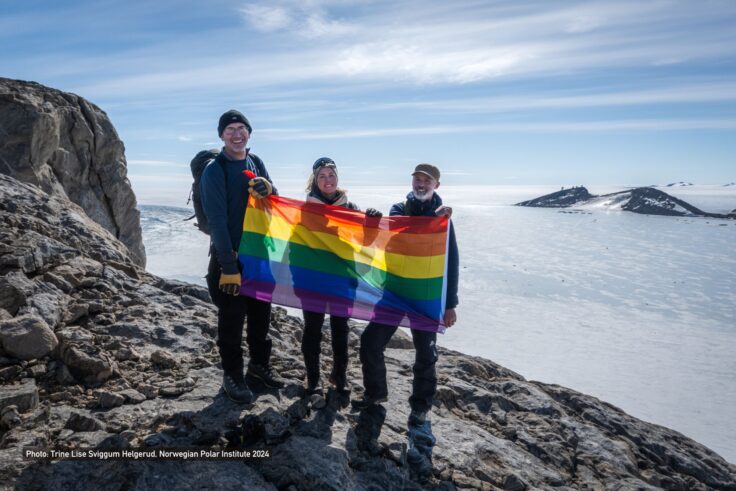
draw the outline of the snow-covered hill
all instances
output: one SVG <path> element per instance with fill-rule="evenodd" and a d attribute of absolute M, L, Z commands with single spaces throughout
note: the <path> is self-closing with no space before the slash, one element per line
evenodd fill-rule
<path fill-rule="evenodd" d="M 639 187 L 602 195 L 592 195 L 584 186 L 566 189 L 530 200 L 517 203 L 517 206 L 563 208 L 574 207 L 579 209 L 594 208 L 615 209 L 643 214 L 654 215 L 690 217 L 731 218 L 736 218 L 735 213 L 713 213 L 704 211 L 679 198 L 653 187 Z"/>

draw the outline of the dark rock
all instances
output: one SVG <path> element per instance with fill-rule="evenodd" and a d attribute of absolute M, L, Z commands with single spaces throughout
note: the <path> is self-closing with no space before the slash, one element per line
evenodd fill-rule
<path fill-rule="evenodd" d="M 630 191 L 630 198 L 622 207 L 623 210 L 644 214 L 672 216 L 708 216 L 710 215 L 687 203 L 675 197 L 654 188 L 637 188 Z"/>
<path fill-rule="evenodd" d="M 159 395 L 159 389 L 154 386 L 146 384 L 141 384 L 137 386 L 138 392 L 144 395 L 148 399 L 153 399 Z"/>
<path fill-rule="evenodd" d="M 561 208 L 573 206 L 582 203 L 596 196 L 590 194 L 586 188 L 581 186 L 565 189 L 530 200 L 524 201 L 516 204 L 516 206 L 541 207 L 548 207 Z"/>
<path fill-rule="evenodd" d="M 20 412 L 25 412 L 33 409 L 38 405 L 39 399 L 38 390 L 34 379 L 29 378 L 22 380 L 20 384 L 14 385 L 6 385 L 0 386 L 0 410 L 11 405 L 16 406 Z"/>
<path fill-rule="evenodd" d="M 18 365 L 12 365 L 0 369 L 0 379 L 5 383 L 9 382 L 18 378 L 23 371 L 22 367 Z"/>
<path fill-rule="evenodd" d="M 66 365 L 60 362 L 55 368 L 55 378 L 58 384 L 63 385 L 67 385 L 77 383 L 74 377 L 71 373 Z"/>
<path fill-rule="evenodd" d="M 140 359 L 140 354 L 136 350 L 128 346 L 124 346 L 114 352 L 114 356 L 118 361 L 122 361 L 131 360 L 136 361 Z"/>
<path fill-rule="evenodd" d="M 413 341 L 411 335 L 407 334 L 404 330 L 397 330 L 396 332 L 389 342 L 386 348 L 397 349 L 414 349 Z"/>
<path fill-rule="evenodd" d="M 43 277 L 44 281 L 51 284 L 55 286 L 60 290 L 65 293 L 69 293 L 73 290 L 73 286 L 67 281 L 62 277 L 50 272 L 46 272 Z"/>
<path fill-rule="evenodd" d="M 504 489 L 508 491 L 526 491 L 527 487 L 526 483 L 520 478 L 514 474 L 509 474 L 505 479 L 503 485 Z"/>
<path fill-rule="evenodd" d="M 64 427 L 65 429 L 69 429 L 76 432 L 86 432 L 99 431 L 104 429 L 104 425 L 99 421 L 93 417 L 87 415 L 77 411 L 72 411 Z"/>
<path fill-rule="evenodd" d="M 183 282 L 176 280 L 159 278 L 156 284 L 157 287 L 163 290 L 183 297 L 186 296 L 193 297 L 203 302 L 210 303 L 211 301 L 208 290 L 204 287 Z"/>
<path fill-rule="evenodd" d="M 705 212 L 690 204 L 653 187 L 641 187 L 598 196 L 589 194 L 586 188 L 578 187 L 553 193 L 537 198 L 517 203 L 516 206 L 559 208 L 565 208 L 587 204 L 592 201 L 599 202 L 606 206 L 641 214 L 671 216 L 692 216 L 718 218 L 733 218 L 732 214 L 726 215 L 722 214 Z"/>
<path fill-rule="evenodd" d="M 179 365 L 175 358 L 170 354 L 162 350 L 157 350 L 152 353 L 150 358 L 151 362 L 162 367 L 167 368 L 174 368 Z"/>
<path fill-rule="evenodd" d="M 89 305 L 85 303 L 79 304 L 78 303 L 73 305 L 68 308 L 64 317 L 63 320 L 65 324 L 72 324 L 76 322 L 80 319 L 84 317 L 89 315 Z"/>
<path fill-rule="evenodd" d="M 137 404 L 143 402 L 148 398 L 146 396 L 136 390 L 132 389 L 126 389 L 119 392 L 118 394 L 124 397 L 126 404 Z"/>
<path fill-rule="evenodd" d="M 309 398 L 309 402 L 310 406 L 314 409 L 321 409 L 323 408 L 328 404 L 324 396 L 320 394 L 312 394 Z"/>
<path fill-rule="evenodd" d="M 264 427 L 264 440 L 267 445 L 271 445 L 283 442 L 288 436 L 290 432 L 289 428 L 290 424 L 289 418 L 287 418 L 277 412 L 273 408 L 269 408 L 259 415 Z"/>
<path fill-rule="evenodd" d="M 94 344 L 81 342 L 71 342 L 63 341 L 59 346 L 59 357 L 64 363 L 75 378 L 89 384 L 95 384 L 103 381 L 112 376 L 116 367 L 116 364 L 112 357 Z"/>
<path fill-rule="evenodd" d="M 26 315 L 0 322 L 0 344 L 5 352 L 14 357 L 24 360 L 28 360 L 40 358 L 49 354 L 56 348 L 58 341 L 54 333 L 44 320 L 30 315 Z"/>
<path fill-rule="evenodd" d="M 0 278 L 0 308 L 5 310 L 13 316 L 25 305 L 27 297 L 31 295 L 34 289 L 34 285 L 25 275 L 22 271 L 13 271 Z M 8 256 L 1 256 L 4 258 Z"/>
<path fill-rule="evenodd" d="M 27 306 L 19 310 L 18 314 L 30 313 L 44 320 L 50 329 L 53 330 L 58 326 L 62 319 L 62 315 L 68 298 L 53 287 L 53 291 L 48 291 L 44 292 L 38 291 L 30 298 Z"/>
<path fill-rule="evenodd" d="M 15 427 L 20 425 L 22 421 L 16 405 L 10 405 L 3 407 L 0 411 L 0 428 L 5 429 L 11 429 Z"/>
<path fill-rule="evenodd" d="M 165 381 L 164 384 L 159 387 L 158 394 L 163 397 L 177 397 L 194 389 L 196 383 L 194 379 L 188 377 L 180 380 L 170 381 Z"/>
<path fill-rule="evenodd" d="M 37 364 L 29 367 L 24 371 L 24 376 L 31 378 L 39 378 L 47 373 L 47 364 Z"/>
<path fill-rule="evenodd" d="M 112 408 L 120 406 L 125 403 L 125 397 L 122 395 L 106 391 L 98 391 L 97 394 L 98 401 L 98 405 L 103 408 Z"/>

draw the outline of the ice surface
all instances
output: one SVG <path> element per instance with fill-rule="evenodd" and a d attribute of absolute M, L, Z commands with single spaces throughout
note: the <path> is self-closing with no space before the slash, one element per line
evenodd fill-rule
<path fill-rule="evenodd" d="M 446 187 L 437 190 L 453 209 L 461 260 L 458 323 L 438 340 L 442 346 L 489 358 L 531 379 L 564 385 L 607 401 L 640 418 L 675 429 L 707 445 L 732 462 L 736 462 L 736 356 L 736 221 L 699 218 L 662 217 L 591 208 L 583 211 L 514 207 L 508 205 L 559 190 L 559 186 L 520 187 L 516 186 Z M 155 274 L 204 284 L 208 238 L 189 223 L 180 221 L 191 212 L 163 207 L 141 207 L 149 270 Z M 664 190 L 706 211 L 721 212 L 736 208 L 736 187 L 669 187 Z M 373 206 L 387 213 L 390 204 L 404 199 L 408 186 L 372 188 L 348 186 L 350 198 L 364 209 Z M 588 188 L 595 195 L 624 189 L 624 187 Z M 302 191 L 282 188 L 281 194 L 301 198 Z"/>

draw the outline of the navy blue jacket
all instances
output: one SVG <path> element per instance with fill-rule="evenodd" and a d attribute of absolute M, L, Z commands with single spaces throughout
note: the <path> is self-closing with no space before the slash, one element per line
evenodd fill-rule
<path fill-rule="evenodd" d="M 248 197 L 248 178 L 242 174 L 244 170 L 249 170 L 273 183 L 262 162 L 257 156 L 248 154 L 244 160 L 232 160 L 225 154 L 224 150 L 207 165 L 202 175 L 200 186 L 203 206 L 210 230 L 211 242 L 216 252 L 218 261 L 224 274 L 234 274 L 239 273 L 237 254 L 241 239 L 242 229 Z M 217 163 L 216 159 L 224 159 L 227 179 L 221 165 Z M 278 194 L 275 186 L 272 194 Z"/>
<path fill-rule="evenodd" d="M 459 254 L 453 225 L 450 220 L 449 225 L 448 263 L 446 309 L 454 309 L 458 305 L 459 261 Z M 442 200 L 438 194 L 434 193 L 433 197 L 427 201 L 419 201 L 411 191 L 407 196 L 407 200 L 393 205 L 390 210 L 389 216 L 437 216 L 435 210 L 442 205 Z"/>

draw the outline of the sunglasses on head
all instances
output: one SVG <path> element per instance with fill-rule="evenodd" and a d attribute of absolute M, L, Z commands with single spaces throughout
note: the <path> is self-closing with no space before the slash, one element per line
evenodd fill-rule
<path fill-rule="evenodd" d="M 318 169 L 322 167 L 336 167 L 335 163 L 332 159 L 328 158 L 324 157 L 326 158 L 321 158 L 316 161 L 315 162 L 313 166 L 313 171 Z"/>

